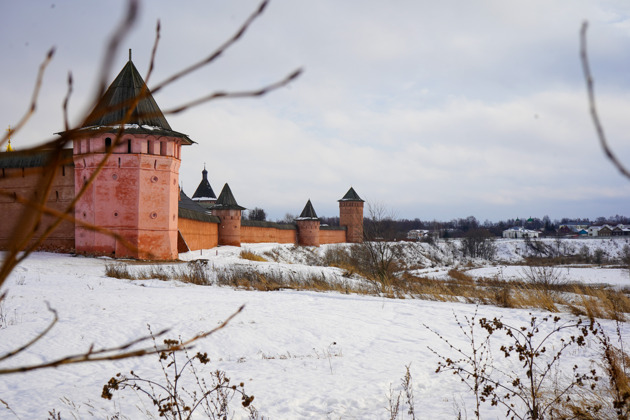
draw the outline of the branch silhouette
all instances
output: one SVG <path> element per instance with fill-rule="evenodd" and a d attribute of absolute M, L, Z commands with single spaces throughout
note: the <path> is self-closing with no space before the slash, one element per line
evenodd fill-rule
<path fill-rule="evenodd" d="M 590 114 L 593 121 L 600 144 L 605 155 L 610 160 L 614 167 L 618 169 L 621 174 L 630 179 L 630 172 L 621 162 L 609 146 L 605 133 L 598 114 L 594 89 L 594 81 L 591 72 L 588 58 L 587 47 L 587 36 L 588 22 L 585 21 L 582 25 L 580 33 L 580 54 L 583 71 L 587 87 L 588 98 Z"/>
<path fill-rule="evenodd" d="M 31 198 L 0 188 L 0 196 L 11 197 L 25 208 L 19 220 L 25 222 L 19 233 L 10 238 L 0 269 L 0 289 L 17 265 L 39 247 L 63 221 L 77 223 L 90 230 L 102 232 L 122 241 L 125 246 L 133 247 L 117 233 L 76 219 L 73 212 L 76 204 L 96 178 L 121 140 L 125 127 L 138 103 L 150 94 L 149 88 L 144 88 L 134 99 L 104 110 L 104 112 L 126 109 L 123 118 L 111 124 L 117 128 L 113 145 L 104 155 L 95 169 L 70 202 L 61 209 L 46 205 L 52 189 L 55 173 L 72 161 L 62 155 L 64 148 L 73 141 L 102 133 L 112 128 L 81 129 L 87 122 L 89 111 L 82 116 L 78 125 L 71 127 L 68 121 L 68 107 L 73 89 L 72 73 L 68 73 L 68 85 L 62 107 L 64 132 L 60 133 L 58 138 L 44 141 L 40 145 L 19 152 L 29 156 L 45 151 L 48 157 L 41 179 L 34 188 L 37 193 Z M 92 346 L 86 351 L 68 355 L 49 361 L 28 365 L 0 368 L 0 375 L 22 372 L 71 364 L 138 357 L 166 350 L 160 347 L 132 349 L 136 345 L 143 343 L 152 337 L 138 337 L 121 345 L 109 346 L 96 350 Z M 140 0 L 128 0 L 124 15 L 106 44 L 95 95 L 90 102 L 95 107 L 104 93 L 115 56 L 138 18 Z M 263 12 L 269 1 L 264 0 L 231 37 L 210 55 L 174 74 L 156 87 L 153 93 L 188 75 L 192 72 L 212 63 L 240 39 L 250 26 Z M 257 97 L 281 88 L 296 79 L 303 72 L 299 68 L 278 81 L 257 89 L 234 92 L 215 92 L 174 107 L 170 113 L 180 112 L 218 98 L 232 98 Z M 24 115 L 12 129 L 0 138 L 0 146 L 24 127 L 37 108 L 37 103 L 45 72 L 54 55 L 55 48 L 51 48 L 39 68 L 30 105 Z M 5 363 L 46 337 L 57 323 L 58 317 L 56 311 L 48 305 L 48 309 L 53 315 L 52 321 L 32 339 L 25 344 L 0 355 L 0 362 Z M 184 350 L 194 343 L 213 334 L 227 325 L 244 308 L 241 307 L 216 328 L 183 340 L 176 349 L 169 345 L 168 350 Z M 152 76 L 160 35 L 160 22 L 158 21 L 146 81 Z M 54 218 L 39 234 L 43 216 Z M 0 302 L 6 298 L 6 291 L 0 295 Z M 166 330 L 157 334 L 165 334 Z"/>

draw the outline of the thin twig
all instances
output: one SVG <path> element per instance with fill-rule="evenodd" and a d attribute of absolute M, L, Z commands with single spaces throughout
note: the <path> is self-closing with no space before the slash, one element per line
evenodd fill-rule
<path fill-rule="evenodd" d="M 139 0 L 128 0 L 126 13 L 119 25 L 108 42 L 99 78 L 97 93 L 94 99 L 95 106 L 104 94 L 109 76 L 109 74 L 113 63 L 114 57 L 118 50 L 121 42 L 127 35 L 138 18 Z"/>
<path fill-rule="evenodd" d="M 68 90 L 65 98 L 63 102 L 63 114 L 65 131 L 71 130 L 70 129 L 70 127 L 68 117 L 68 108 L 69 100 L 73 90 L 73 79 L 72 74 L 73 73 L 69 72 L 68 77 Z"/>
<path fill-rule="evenodd" d="M 46 69 L 53 57 L 56 49 L 53 46 L 48 52 L 44 60 L 40 65 L 33 92 L 30 105 L 27 111 L 20 121 L 4 135 L 0 141 L 0 147 L 7 141 L 9 137 L 21 129 L 35 112 L 37 101 L 42 84 L 44 74 Z"/>
<path fill-rule="evenodd" d="M 160 20 L 158 20 L 156 26 L 156 34 L 154 43 L 151 54 L 149 68 L 147 74 L 145 78 L 145 84 L 149 83 L 150 76 L 151 76 L 154 69 L 156 55 L 159 42 L 160 38 L 161 28 Z"/>
<path fill-rule="evenodd" d="M 251 25 L 255 19 L 259 17 L 263 12 L 269 1 L 270 0 L 264 0 L 259 6 L 246 20 L 233 36 L 225 42 L 210 55 L 204 59 L 173 75 L 155 87 L 152 91 L 154 94 L 164 87 L 202 67 L 206 66 L 214 61 L 219 57 L 230 47 L 237 42 Z"/>
<path fill-rule="evenodd" d="M 50 307 L 49 302 L 46 302 L 47 308 L 53 315 L 53 319 L 47 327 L 31 340 L 22 346 L 15 349 L 3 355 L 0 355 L 0 361 L 7 359 L 14 356 L 31 347 L 49 333 L 58 321 L 58 316 L 57 311 Z"/>
<path fill-rule="evenodd" d="M 176 114 L 185 110 L 191 107 L 197 106 L 203 103 L 220 98 L 237 98 L 256 97 L 264 95 L 271 91 L 276 90 L 286 85 L 298 77 L 301 73 L 303 69 L 297 69 L 282 80 L 263 87 L 256 90 L 235 92 L 216 92 L 189 102 L 183 105 L 164 111 L 164 114 Z"/>
<path fill-rule="evenodd" d="M 227 318 L 223 323 L 211 330 L 207 332 L 201 333 L 192 338 L 187 341 L 182 341 L 179 346 L 183 348 L 187 346 L 193 342 L 211 335 L 224 328 L 228 325 L 231 320 L 244 310 L 245 306 L 246 305 L 242 305 L 239 309 Z"/>
<path fill-rule="evenodd" d="M 231 315 L 219 326 L 207 332 L 198 334 L 191 338 L 176 345 L 172 345 L 154 346 L 136 350 L 126 350 L 135 345 L 166 334 L 169 330 L 165 329 L 154 335 L 152 334 L 138 338 L 119 346 L 100 349 L 95 351 L 92 346 L 85 352 L 79 354 L 67 356 L 47 362 L 31 365 L 0 369 L 0 375 L 25 372 L 64 365 L 100 361 L 109 361 L 125 359 L 159 353 L 165 351 L 181 351 L 187 349 L 193 343 L 201 339 L 209 336 L 226 327 L 232 319 L 244 309 L 244 305 Z M 0 360 L 6 359 L 29 347 L 46 335 L 57 321 L 57 315 L 52 308 L 48 308 L 55 314 L 55 318 L 51 324 L 41 333 L 34 339 L 21 348 L 1 357 Z"/>
<path fill-rule="evenodd" d="M 594 83 L 590 69 L 587 52 L 587 41 L 586 34 L 588 26 L 588 22 L 585 21 L 582 26 L 580 34 L 581 44 L 580 54 L 582 65 L 587 87 L 589 106 L 590 112 L 600 144 L 606 156 L 619 171 L 621 174 L 630 179 L 630 173 L 618 159 L 609 146 L 605 135 L 604 130 L 599 118 L 597 110 L 594 89 Z"/>
<path fill-rule="evenodd" d="M 32 208 L 43 214 L 52 216 L 62 221 L 66 221 L 73 224 L 77 224 L 91 231 L 102 233 L 106 234 L 120 241 L 124 246 L 134 250 L 135 248 L 126 238 L 108 229 L 77 219 L 70 214 L 55 209 L 33 201 L 29 200 L 21 195 L 15 195 L 11 192 L 0 190 L 0 196 L 4 196 L 14 198 L 16 202 L 23 204 L 28 207 Z M 30 252 L 30 248 L 25 248 L 24 252 Z M 41 242 L 34 244 L 35 249 Z M 24 259 L 22 257 L 18 262 L 18 263 Z"/>

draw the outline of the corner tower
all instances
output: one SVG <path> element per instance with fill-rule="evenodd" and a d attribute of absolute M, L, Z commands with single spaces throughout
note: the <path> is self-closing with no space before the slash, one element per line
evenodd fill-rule
<path fill-rule="evenodd" d="M 305 246 L 314 246 L 318 247 L 320 244 L 320 221 L 316 214 L 309 198 L 300 216 L 296 220 L 298 235 L 298 245 Z"/>
<path fill-rule="evenodd" d="M 213 215 L 219 217 L 220 221 L 218 229 L 218 245 L 225 245 L 240 246 L 241 235 L 240 231 L 241 227 L 241 213 L 245 208 L 238 205 L 234 197 L 228 184 L 226 183 L 211 210 Z"/>
<path fill-rule="evenodd" d="M 74 136 L 73 155 L 75 167 L 75 195 L 80 196 L 75 207 L 75 243 L 77 252 L 82 253 L 149 259 L 177 259 L 177 224 L 179 189 L 179 171 L 181 159 L 181 146 L 195 143 L 186 135 L 172 130 L 134 65 L 130 59 L 112 83 L 78 132 Z M 96 230 L 84 226 L 81 222 L 100 228 Z"/>
<path fill-rule="evenodd" d="M 340 226 L 345 226 L 347 230 L 346 233 L 346 241 L 350 243 L 363 243 L 363 216 L 364 200 L 361 199 L 352 187 L 351 187 L 342 199 L 338 200 L 340 208 Z"/>

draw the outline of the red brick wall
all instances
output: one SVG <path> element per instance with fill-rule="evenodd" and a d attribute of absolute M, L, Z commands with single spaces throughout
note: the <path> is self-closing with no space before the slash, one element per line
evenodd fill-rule
<path fill-rule="evenodd" d="M 272 227 L 244 226 L 241 226 L 241 242 L 246 243 L 296 243 L 296 229 L 279 229 Z"/>
<path fill-rule="evenodd" d="M 178 218 L 179 230 L 191 251 L 196 250 L 213 248 L 218 245 L 218 224 L 182 218 Z"/>
<path fill-rule="evenodd" d="M 10 195 L 0 195 L 0 248 L 6 249 L 10 238 L 19 237 L 26 230 L 31 230 L 38 222 L 24 205 L 15 201 L 14 194 L 32 199 L 40 197 L 45 193 L 41 189 L 36 193 L 37 185 L 42 179 L 44 171 L 43 166 L 33 168 L 6 168 L 0 169 L 0 189 Z M 52 186 L 45 205 L 57 211 L 63 211 L 72 200 L 74 196 L 74 169 L 72 165 L 66 165 L 59 168 L 52 181 Z M 43 243 L 38 249 L 65 252 L 72 252 L 75 248 L 74 224 L 70 222 L 62 222 Z M 36 237 L 40 236 L 50 224 L 54 222 L 56 218 L 44 215 L 36 230 Z M 47 179 L 50 174 L 46 174 Z"/>
<path fill-rule="evenodd" d="M 320 229 L 319 240 L 320 244 L 325 244 L 346 243 L 346 230 L 336 230 Z"/>

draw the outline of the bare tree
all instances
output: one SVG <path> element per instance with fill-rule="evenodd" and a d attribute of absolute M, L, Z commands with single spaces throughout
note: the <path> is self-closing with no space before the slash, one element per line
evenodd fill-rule
<path fill-rule="evenodd" d="M 248 220 L 259 221 L 266 221 L 266 214 L 265 210 L 261 208 L 255 207 L 255 208 L 248 211 L 247 218 Z"/>
<path fill-rule="evenodd" d="M 488 260 L 492 260 L 496 252 L 496 247 L 494 243 L 495 237 L 486 229 L 473 229 L 467 231 L 461 241 L 461 250 L 464 257 L 477 258 L 483 258 Z"/>
<path fill-rule="evenodd" d="M 94 180 L 115 148 L 111 147 L 101 161 L 99 166 L 70 203 L 61 212 L 47 205 L 54 175 L 65 164 L 71 163 L 62 159 L 62 150 L 69 144 L 87 136 L 80 128 L 86 123 L 89 113 L 84 114 L 76 126 L 70 126 L 68 122 L 67 109 L 72 90 L 72 75 L 68 79 L 68 90 L 63 105 L 65 131 L 56 139 L 47 141 L 25 152 L 46 150 L 49 155 L 48 163 L 44 168 L 44 174 L 36 188 L 39 193 L 34 198 L 18 195 L 14 197 L 12 192 L 0 188 L 0 195 L 9 196 L 24 206 L 23 220 L 27 221 L 19 233 L 9 243 L 0 268 L 0 289 L 16 266 L 30 255 L 64 221 L 78 224 L 90 230 L 107 233 L 133 249 L 131 245 L 117 234 L 74 218 L 74 206 Z M 54 360 L 41 362 L 30 365 L 1 368 L 0 374 L 15 373 L 68 364 L 135 357 L 163 351 L 161 347 L 136 349 L 151 337 L 140 337 L 127 343 L 96 349 L 92 347 L 84 351 L 75 352 L 68 348 L 68 355 Z M 95 96 L 90 102 L 95 106 L 105 91 L 108 74 L 121 43 L 138 17 L 139 0 L 129 0 L 124 15 L 104 49 L 104 56 Z M 269 0 L 264 0 L 227 41 L 203 58 L 169 77 L 150 91 L 154 93 L 199 69 L 211 64 L 240 39 L 266 8 Z M 258 97 L 287 85 L 302 72 L 298 69 L 276 82 L 251 91 L 212 92 L 167 110 L 163 114 L 175 114 L 212 100 L 226 98 Z M 22 129 L 36 110 L 38 97 L 46 67 L 54 57 L 53 47 L 41 64 L 29 108 L 17 124 L 0 139 L 0 147 L 7 142 L 10 136 Z M 120 144 L 126 123 L 141 100 L 150 94 L 147 88 L 130 101 L 124 102 L 102 112 L 109 112 L 122 109 L 129 110 L 115 125 L 120 127 L 113 142 L 113 146 Z M 0 356 L 0 362 L 4 363 L 33 346 L 52 330 L 58 319 L 56 311 L 49 307 L 53 318 L 49 325 L 34 338 L 22 345 Z M 175 350 L 182 349 L 222 328 L 239 312 L 242 307 L 217 328 L 182 341 Z M 155 57 L 160 37 L 160 22 L 158 22 L 149 68 L 145 81 L 149 81 L 154 67 Z M 44 216 L 52 217 L 52 221 L 41 234 L 38 228 Z M 7 294 L 6 289 L 0 295 L 0 304 Z M 88 135 L 100 134 L 97 129 Z M 159 332 L 156 336 L 163 335 L 166 331 Z"/>
<path fill-rule="evenodd" d="M 296 215 L 290 213 L 286 213 L 283 218 L 279 219 L 276 220 L 277 223 L 284 224 L 294 224 L 297 217 Z"/>
<path fill-rule="evenodd" d="M 395 242 L 396 226 L 394 213 L 381 203 L 367 203 L 368 216 L 364 222 L 364 243 L 354 245 L 352 249 L 353 256 L 365 270 L 365 274 L 384 291 L 391 287 L 394 278 L 398 260 L 402 257 L 402 250 L 400 245 Z"/>

